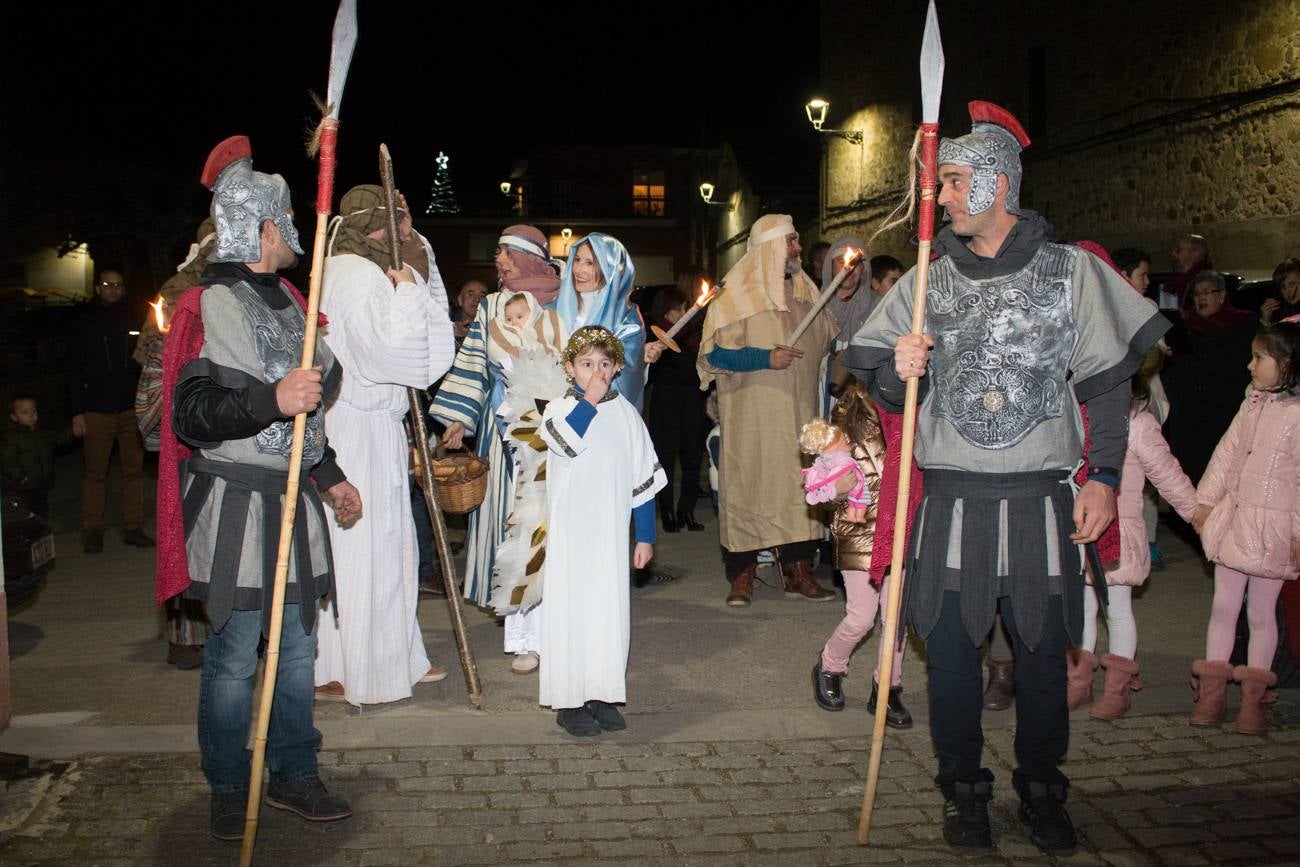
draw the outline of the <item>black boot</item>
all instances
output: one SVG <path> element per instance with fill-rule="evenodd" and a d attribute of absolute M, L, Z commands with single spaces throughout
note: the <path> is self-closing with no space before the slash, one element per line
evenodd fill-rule
<path fill-rule="evenodd" d="M 1030 840 L 1044 852 L 1067 855 L 1075 851 L 1077 847 L 1077 834 L 1064 805 L 1067 793 L 1067 786 L 1029 782 L 1025 790 L 1021 791 L 1020 820 L 1028 826 Z"/>
<path fill-rule="evenodd" d="M 694 518 L 693 513 L 688 511 L 680 511 L 676 514 L 679 526 L 683 526 L 690 531 L 695 532 L 703 531 L 706 527 Z"/>
<path fill-rule="evenodd" d="M 901 700 L 902 687 L 894 687 L 889 690 L 886 713 L 886 724 L 891 728 L 902 730 L 910 729 L 913 725 L 912 716 Z M 874 716 L 878 695 L 878 685 L 873 679 L 873 685 L 869 707 Z"/>
<path fill-rule="evenodd" d="M 667 533 L 677 533 L 680 529 L 680 524 L 677 515 L 671 510 L 665 509 L 660 511 L 660 517 L 663 531 Z"/>
<path fill-rule="evenodd" d="M 943 835 L 945 840 L 953 846 L 967 848 L 992 848 L 991 831 L 987 806 L 991 796 L 991 784 L 987 782 L 953 784 L 952 793 L 945 799 Z"/>
<path fill-rule="evenodd" d="M 845 704 L 842 689 L 842 683 L 843 673 L 823 672 L 820 654 L 812 671 L 812 678 L 814 689 L 814 698 L 818 706 L 827 711 L 843 711 Z"/>

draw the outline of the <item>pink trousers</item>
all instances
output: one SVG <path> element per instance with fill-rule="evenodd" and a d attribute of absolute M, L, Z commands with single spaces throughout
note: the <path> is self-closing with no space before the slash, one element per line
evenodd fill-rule
<path fill-rule="evenodd" d="M 842 572 L 847 596 L 846 614 L 826 644 L 822 653 L 822 670 L 828 672 L 847 673 L 850 655 L 875 624 L 882 594 L 888 592 L 888 577 L 878 590 L 871 585 L 868 573 L 864 571 L 847 570 Z M 906 636 L 905 628 L 900 625 L 897 637 L 898 646 L 895 651 L 890 686 L 901 686 L 902 645 Z M 880 656 L 878 654 L 875 676 L 878 681 Z M 883 643 L 883 627 L 880 631 Z M 882 645 L 880 654 L 886 651 Z"/>
<path fill-rule="evenodd" d="M 1210 661 L 1229 661 L 1235 641 L 1237 623 L 1244 599 L 1249 629 L 1247 664 L 1254 668 L 1271 669 L 1278 642 L 1278 628 L 1276 606 L 1284 580 L 1249 575 L 1216 563 L 1215 574 L 1215 588 L 1212 610 L 1207 630 L 1206 659 Z"/>

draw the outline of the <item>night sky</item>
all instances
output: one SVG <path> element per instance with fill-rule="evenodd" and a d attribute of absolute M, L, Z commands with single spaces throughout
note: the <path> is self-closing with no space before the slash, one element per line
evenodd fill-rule
<path fill-rule="evenodd" d="M 358 44 L 341 109 L 338 193 L 355 183 L 377 181 L 376 146 L 386 140 L 394 156 L 398 182 L 419 209 L 427 197 L 437 150 L 449 152 L 454 183 L 464 205 L 493 194 L 513 163 L 540 141 L 717 146 L 725 135 L 809 134 L 801 105 L 818 87 L 816 4 L 803 20 L 773 13 L 737 21 L 732 3 L 605 4 L 577 14 L 581 6 L 538 3 L 402 3 L 358 0 Z M 231 133 L 250 135 L 256 168 L 285 174 L 300 209 L 308 208 L 315 189 L 315 169 L 301 146 L 315 113 L 308 91 L 325 92 L 334 3 L 168 3 L 149 15 L 128 4 L 28 4 L 8 17 L 2 167 L 7 188 L 60 196 L 65 209 L 76 207 L 77 171 L 112 172 L 115 166 L 145 167 L 174 185 L 176 201 L 158 201 L 159 209 L 201 207 L 207 198 L 196 179 L 210 147 Z M 22 186 L 37 176 L 41 187 Z"/>

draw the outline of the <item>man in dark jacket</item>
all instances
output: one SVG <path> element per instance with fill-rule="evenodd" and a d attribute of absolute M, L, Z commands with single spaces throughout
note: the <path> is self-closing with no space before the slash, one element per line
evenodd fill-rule
<path fill-rule="evenodd" d="M 123 540 L 129 545 L 152 548 L 154 541 L 143 532 L 144 506 L 143 444 L 134 416 L 135 392 L 140 369 L 132 356 L 139 319 L 123 300 L 125 284 L 121 270 L 102 268 L 95 282 L 96 297 L 74 326 L 68 346 L 66 377 L 68 403 L 75 435 L 83 437 L 82 542 L 86 553 L 102 552 L 107 474 L 115 443 L 119 449 L 123 486 Z"/>

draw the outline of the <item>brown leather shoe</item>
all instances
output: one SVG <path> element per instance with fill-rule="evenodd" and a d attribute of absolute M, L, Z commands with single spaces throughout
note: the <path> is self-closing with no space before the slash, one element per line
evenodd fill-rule
<path fill-rule="evenodd" d="M 752 600 L 753 586 L 757 568 L 756 562 L 745 567 L 740 574 L 732 579 L 730 591 L 726 599 L 726 604 L 731 607 L 746 607 L 750 605 Z"/>
<path fill-rule="evenodd" d="M 320 686 L 316 686 L 314 690 L 314 698 L 318 701 L 327 701 L 342 702 L 346 701 L 345 693 L 345 689 L 342 684 L 337 681 L 332 681 L 328 683 Z"/>
<path fill-rule="evenodd" d="M 1014 660 L 1001 661 L 990 658 L 987 663 L 989 671 L 989 680 L 984 694 L 982 707 L 987 710 L 1006 710 L 1011 706 L 1014 700 L 1015 689 L 1014 674 Z"/>
<path fill-rule="evenodd" d="M 820 602 L 833 600 L 836 596 L 835 592 L 818 585 L 811 577 L 811 563 L 805 559 L 789 564 L 782 564 L 781 569 L 785 594 L 788 598 L 802 598 L 812 601 Z"/>

